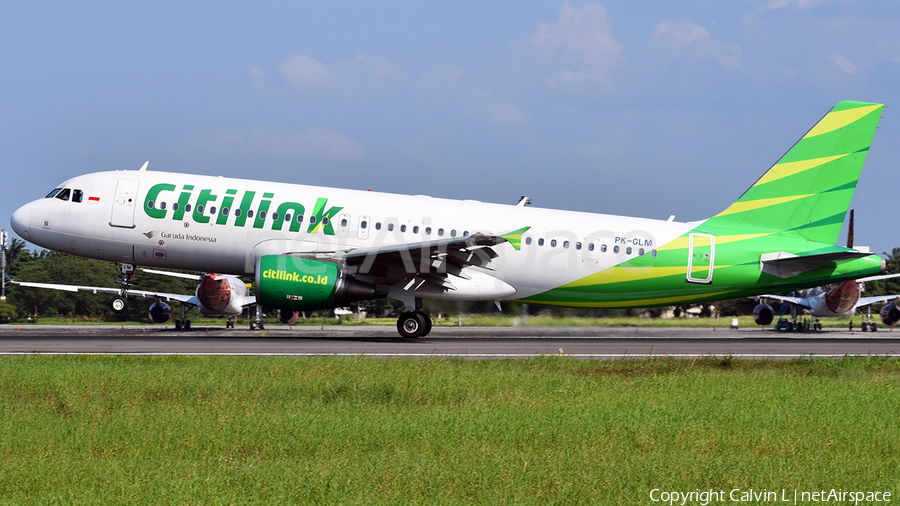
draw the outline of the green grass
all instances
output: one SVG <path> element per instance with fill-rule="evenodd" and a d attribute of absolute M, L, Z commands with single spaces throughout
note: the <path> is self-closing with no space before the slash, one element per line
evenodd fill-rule
<path fill-rule="evenodd" d="M 651 488 L 687 491 L 712 488 L 885 490 L 900 494 L 900 430 L 900 363 L 885 358 L 768 362 L 726 358 L 685 361 L 662 358 L 587 363 L 556 357 L 517 361 L 383 360 L 343 358 L 276 359 L 243 357 L 0 357 L 0 503 L 14 504 L 648 504 Z"/>

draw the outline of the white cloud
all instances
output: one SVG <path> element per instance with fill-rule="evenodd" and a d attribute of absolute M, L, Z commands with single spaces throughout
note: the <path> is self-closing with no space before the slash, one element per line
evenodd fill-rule
<path fill-rule="evenodd" d="M 395 83 L 403 80 L 405 76 L 400 67 L 396 64 L 382 57 L 364 53 L 360 53 L 351 60 L 339 60 L 327 65 L 306 55 L 293 55 L 279 66 L 281 75 L 290 86 L 302 90 L 321 89 L 336 90 L 368 89 L 377 84 Z M 255 79 L 256 75 L 252 73 L 251 78 Z"/>
<path fill-rule="evenodd" d="M 664 51 L 670 52 L 677 58 L 683 57 L 704 60 L 715 59 L 725 68 L 729 70 L 738 70 L 742 68 L 739 59 L 741 52 L 740 47 L 720 41 L 712 37 L 706 28 L 693 24 L 687 20 L 682 19 L 673 21 L 667 20 L 659 23 L 653 31 L 653 38 L 664 46 Z"/>
<path fill-rule="evenodd" d="M 541 23 L 535 33 L 530 36 L 531 43 L 554 54 L 562 48 L 578 57 L 587 66 L 599 66 L 617 62 L 621 57 L 623 46 L 613 38 L 611 23 L 602 4 L 585 4 L 581 10 L 566 2 L 560 10 L 556 23 Z"/>
<path fill-rule="evenodd" d="M 266 85 L 266 75 L 264 71 L 254 66 L 249 66 L 249 70 L 251 81 L 254 87 L 257 92 L 263 93 L 267 90 Z"/>
<path fill-rule="evenodd" d="M 221 155 L 232 156 L 244 154 L 262 155 L 280 159 L 291 160 L 321 159 L 330 160 L 361 160 L 367 155 L 367 151 L 363 145 L 344 134 L 327 129 L 319 128 L 286 132 L 255 127 L 249 130 L 222 130 L 198 137 L 186 138 L 182 142 L 190 149 Z"/>
<path fill-rule="evenodd" d="M 845 72 L 850 75 L 855 75 L 857 71 L 857 67 L 847 58 L 843 55 L 839 53 L 834 53 L 829 55 L 830 60 L 834 63 Z"/>
<path fill-rule="evenodd" d="M 565 69 L 553 76 L 549 77 L 545 80 L 545 85 L 551 89 L 556 89 L 574 91 L 581 89 L 587 85 L 599 85 L 605 89 L 611 89 L 612 85 L 612 81 L 606 72 L 595 68 L 585 68 L 577 72 L 567 69 Z"/>
<path fill-rule="evenodd" d="M 280 65 L 281 76 L 291 85 L 297 88 L 305 88 L 326 86 L 334 80 L 334 74 L 327 66 L 305 55 L 292 55 L 289 59 Z"/>

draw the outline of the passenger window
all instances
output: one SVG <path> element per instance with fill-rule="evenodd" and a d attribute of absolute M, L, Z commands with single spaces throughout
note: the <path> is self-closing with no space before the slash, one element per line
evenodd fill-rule
<path fill-rule="evenodd" d="M 73 191 L 72 200 L 74 202 L 78 202 L 78 203 L 82 202 L 83 198 L 83 191 L 77 189 Z"/>
<path fill-rule="evenodd" d="M 214 206 L 210 207 L 210 213 L 211 215 L 215 215 L 216 213 L 216 208 L 217 207 Z M 277 213 L 276 214 L 277 216 Z"/>
<path fill-rule="evenodd" d="M 367 227 L 367 221 L 362 221 L 360 225 L 362 229 L 366 229 Z"/>
<path fill-rule="evenodd" d="M 152 200 L 148 200 L 146 204 L 148 209 L 154 209 L 155 205 L 154 201 Z"/>
<path fill-rule="evenodd" d="M 526 237 L 525 241 L 526 245 L 530 245 L 532 242 L 532 238 L 530 237 Z"/>
<path fill-rule="evenodd" d="M 407 228 L 408 227 L 404 224 L 400 226 L 400 231 L 404 233 L 406 232 Z"/>
<path fill-rule="evenodd" d="M 323 217 L 322 220 L 322 224 L 324 225 L 328 225 L 329 221 L 329 218 L 327 217 Z"/>
<path fill-rule="evenodd" d="M 632 249 L 631 247 L 627 247 L 626 249 L 626 253 L 627 255 L 631 255 L 632 253 Z"/>
<path fill-rule="evenodd" d="M 607 246 L 604 244 L 600 246 L 600 251 L 604 253 L 607 251 Z"/>
<path fill-rule="evenodd" d="M 419 232 L 419 226 L 414 226 L 413 228 L 413 232 L 414 234 L 418 234 Z"/>
<path fill-rule="evenodd" d="M 204 210 L 204 206 L 202 205 L 198 205 L 197 207 L 197 211 L 199 214 L 203 214 Z"/>
<path fill-rule="evenodd" d="M 463 233 L 463 237 L 467 237 L 469 236 L 469 232 L 468 231 L 464 231 Z"/>
<path fill-rule="evenodd" d="M 265 220 L 267 214 L 266 211 L 260 211 L 258 214 L 259 219 L 264 220 Z"/>
<path fill-rule="evenodd" d="M 557 243 L 557 240 L 553 239 L 552 241 L 551 239 L 550 246 L 552 247 L 556 247 Z"/>
<path fill-rule="evenodd" d="M 278 221 L 279 217 L 279 213 L 278 212 L 274 212 L 273 211 L 272 216 L 273 221 Z M 262 214 L 261 215 L 262 217 Z"/>
<path fill-rule="evenodd" d="M 51 191 L 51 192 L 47 194 L 45 198 L 53 198 L 57 193 L 61 191 L 61 188 L 56 188 Z"/>
<path fill-rule="evenodd" d="M 590 243 L 588 246 L 588 250 L 591 251 L 593 251 L 595 246 L 594 243 Z"/>
<path fill-rule="evenodd" d="M 164 210 L 166 209 L 166 204 L 165 202 L 161 202 L 159 205 L 159 209 Z M 74 194 L 73 196 L 73 202 L 74 200 Z"/>
<path fill-rule="evenodd" d="M 229 208 L 227 207 L 223 207 L 221 211 L 223 216 L 228 216 L 229 212 Z"/>
<path fill-rule="evenodd" d="M 234 212 L 234 216 L 236 217 L 240 217 L 242 215 L 242 211 L 240 208 L 236 208 Z"/>
<path fill-rule="evenodd" d="M 173 211 L 177 211 L 179 208 L 180 207 L 178 203 L 176 202 L 174 203 L 173 204 L 173 208 L 172 206 Z M 239 210 L 235 212 L 237 213 Z M 240 214 L 235 214 L 238 215 Z"/>
<path fill-rule="evenodd" d="M 614 246 L 613 251 L 613 253 L 618 254 L 620 249 L 619 246 Z"/>
<path fill-rule="evenodd" d="M 432 231 L 431 227 L 426 227 L 425 232 L 426 235 L 430 235 Z"/>
<path fill-rule="evenodd" d="M 565 249 L 569 248 L 569 241 L 564 241 L 563 246 Z"/>
<path fill-rule="evenodd" d="M 341 224 L 342 227 L 346 227 L 348 224 L 348 220 L 346 219 L 342 219 Z"/>
<path fill-rule="evenodd" d="M 538 246 L 543 246 L 544 244 L 544 240 L 543 238 L 539 238 L 538 241 Z"/>
<path fill-rule="evenodd" d="M 380 230 L 381 228 L 381 224 L 380 222 L 376 222 L 375 227 L 376 230 Z"/>
<path fill-rule="evenodd" d="M 644 256 L 645 252 L 646 251 L 642 248 L 641 247 L 638 251 L 638 255 L 640 256 Z"/>
<path fill-rule="evenodd" d="M 456 237 L 457 232 L 455 231 L 457 230 L 453 229 L 450 232 L 450 236 L 452 237 Z"/>
<path fill-rule="evenodd" d="M 393 225 L 392 223 L 388 223 L 387 227 L 388 231 L 393 231 L 394 226 Z"/>
<path fill-rule="evenodd" d="M 68 201 L 70 196 L 71 190 L 67 188 L 59 192 L 56 196 L 56 198 L 64 201 Z"/>
<path fill-rule="evenodd" d="M 582 243 L 580 242 L 576 242 L 575 248 L 577 249 L 575 250 L 581 250 L 582 248 Z"/>
<path fill-rule="evenodd" d="M 284 221 L 286 222 L 290 222 L 292 217 L 290 213 L 286 213 L 284 217 Z"/>
<path fill-rule="evenodd" d="M 657 258 L 657 251 L 658 250 L 655 249 L 651 250 L 651 257 L 655 258 L 656 256 Z"/>
<path fill-rule="evenodd" d="M 439 228 L 438 231 L 438 236 L 443 236 L 444 232 L 444 230 L 443 228 Z"/>
<path fill-rule="evenodd" d="M 299 223 L 302 223 L 303 221 L 303 216 L 302 214 L 298 214 L 296 217 L 296 221 Z"/>
<path fill-rule="evenodd" d="M 315 224 L 317 220 L 316 221 L 316 216 L 311 216 L 309 220 L 309 222 L 311 225 Z"/>
<path fill-rule="evenodd" d="M 190 204 L 186 204 L 185 207 L 185 212 L 190 214 L 192 207 Z M 252 216 L 252 214 L 249 214 L 249 216 Z M 252 213 L 252 212 L 253 211 L 249 212 Z"/>
<path fill-rule="evenodd" d="M 248 219 L 253 218 L 254 214 L 253 210 L 248 210 L 247 213 L 247 217 Z"/>

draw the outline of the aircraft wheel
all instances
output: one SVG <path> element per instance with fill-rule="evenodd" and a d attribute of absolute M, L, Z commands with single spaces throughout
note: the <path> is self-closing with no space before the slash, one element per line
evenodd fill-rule
<path fill-rule="evenodd" d="M 128 308 L 128 300 L 124 297 L 120 296 L 116 296 L 111 299 L 109 303 L 111 310 L 115 313 L 120 314 L 126 312 Z"/>
<path fill-rule="evenodd" d="M 870 331 L 872 332 L 876 332 L 877 330 L 877 324 L 873 322 L 873 323 L 870 324 Z"/>
<path fill-rule="evenodd" d="M 183 325 L 184 330 L 190 330 L 191 328 L 191 324 L 190 320 L 185 320 L 184 323 L 184 327 Z"/>
<path fill-rule="evenodd" d="M 404 313 L 398 318 L 397 327 L 398 331 L 403 338 L 417 338 L 424 335 L 426 327 L 426 318 L 424 314 L 418 311 Z"/>
<path fill-rule="evenodd" d="M 183 322 L 179 320 L 178 319 L 175 323 L 175 330 L 182 330 L 183 326 Z"/>
<path fill-rule="evenodd" d="M 430 334 L 430 332 L 432 329 L 432 320 L 428 314 L 421 311 L 416 311 L 424 320 L 424 332 L 418 337 L 424 337 Z"/>

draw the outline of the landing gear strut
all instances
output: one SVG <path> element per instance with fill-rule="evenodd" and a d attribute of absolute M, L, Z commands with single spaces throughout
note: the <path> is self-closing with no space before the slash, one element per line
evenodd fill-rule
<path fill-rule="evenodd" d="M 180 319 L 175 322 L 175 330 L 190 330 L 191 326 L 190 320 L 185 320 L 185 311 L 186 313 L 185 303 L 181 302 L 181 312 Z"/>
<path fill-rule="evenodd" d="M 131 281 L 131 276 L 134 272 L 134 266 L 131 264 L 122 264 L 121 271 L 122 275 L 117 281 L 120 285 L 119 294 L 113 297 L 109 302 L 109 306 L 112 311 L 117 314 L 121 314 L 126 312 L 129 305 L 126 295 L 128 290 L 132 285 Z"/>
<path fill-rule="evenodd" d="M 868 307 L 867 316 L 867 320 L 861 324 L 861 331 L 864 332 L 868 331 L 871 332 L 877 332 L 877 324 L 872 321 L 872 316 L 871 303 Z"/>
<path fill-rule="evenodd" d="M 257 303 L 255 306 L 255 319 L 249 323 L 250 330 L 264 330 L 264 326 L 261 320 L 260 315 L 260 307 Z"/>

